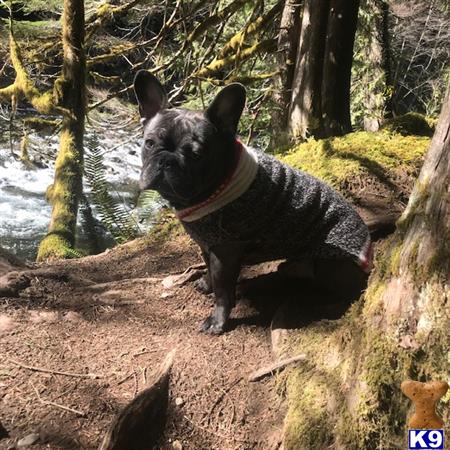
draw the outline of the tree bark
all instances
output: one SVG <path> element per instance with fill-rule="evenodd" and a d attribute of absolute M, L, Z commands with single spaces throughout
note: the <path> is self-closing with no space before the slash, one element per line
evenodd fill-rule
<path fill-rule="evenodd" d="M 62 21 L 62 34 L 64 55 L 62 75 L 55 84 L 54 92 L 58 101 L 65 110 L 63 120 L 59 152 L 56 160 L 54 184 L 46 192 L 53 207 L 51 220 L 48 232 L 40 244 L 38 255 L 39 260 L 74 256 L 75 233 L 79 201 L 82 193 L 83 155 L 83 144 L 85 113 L 85 88 L 86 66 L 84 46 L 85 27 L 84 22 L 84 0 L 65 0 Z"/>
<path fill-rule="evenodd" d="M 360 52 L 363 60 L 361 83 L 364 93 L 362 101 L 364 109 L 364 114 L 363 123 L 365 131 L 378 131 L 381 125 L 386 118 L 392 117 L 392 111 L 391 92 L 392 80 L 390 62 L 390 41 L 388 27 L 389 6 L 387 0 L 365 0 L 364 6 L 365 12 L 365 18 L 361 20 L 361 27 L 362 39 Z"/>
<path fill-rule="evenodd" d="M 324 57 L 321 93 L 321 101 L 322 135 L 327 137 L 346 134 L 352 130 L 350 115 L 350 83 L 354 41 L 358 16 L 359 0 L 331 0 L 330 5 Z"/>
<path fill-rule="evenodd" d="M 450 312 L 448 307 L 450 262 L 450 209 L 448 199 L 450 176 L 450 90 L 449 86 L 435 134 L 428 150 L 424 164 L 406 209 L 393 236 L 378 249 L 375 264 L 366 292 L 340 320 L 316 322 L 297 331 L 295 336 L 296 348 L 309 351 L 306 360 L 289 378 L 287 390 L 290 404 L 285 426 L 285 449 L 306 448 L 325 448 L 333 443 L 334 448 L 357 449 L 406 448 L 406 420 L 412 406 L 399 387 L 406 378 L 424 381 L 447 381 L 449 372 L 450 324 Z M 443 407 L 442 413 L 448 433 L 450 424 L 450 411 Z M 309 430 L 317 430 L 312 436 Z"/>
<path fill-rule="evenodd" d="M 288 129 L 289 107 L 291 97 L 296 55 L 298 46 L 301 21 L 301 4 L 300 0 L 286 0 L 284 6 L 280 23 L 280 28 L 277 46 L 278 51 L 277 54 L 278 72 L 274 84 L 274 93 L 273 98 L 275 105 L 272 115 L 272 127 L 274 131 L 271 137 L 271 147 L 286 145 L 289 142 L 287 130 Z"/>
<path fill-rule="evenodd" d="M 289 113 L 289 127 L 291 136 L 295 139 L 308 137 L 310 135 L 316 136 L 320 135 L 321 101 L 321 86 L 327 19 L 329 8 L 329 0 L 322 0 L 318 2 L 313 0 L 306 0 L 303 7 L 301 28 L 292 87 L 292 92 Z"/>
<path fill-rule="evenodd" d="M 356 28 L 359 0 L 322 0 L 318 1 L 306 0 L 304 4 L 299 44 L 297 53 L 289 114 L 289 129 L 294 140 L 306 138 L 310 136 L 321 138 L 343 134 L 351 131 L 350 117 L 350 81 L 353 51 L 353 46 Z"/>

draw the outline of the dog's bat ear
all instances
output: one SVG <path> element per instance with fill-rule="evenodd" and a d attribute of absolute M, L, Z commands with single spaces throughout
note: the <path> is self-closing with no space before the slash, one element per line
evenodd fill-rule
<path fill-rule="evenodd" d="M 159 111 L 168 106 L 167 96 L 163 87 L 156 77 L 146 70 L 141 70 L 137 72 L 134 81 L 134 90 L 139 106 L 140 116 L 145 119 L 150 119 L 156 115 Z"/>
<path fill-rule="evenodd" d="M 232 83 L 223 88 L 217 95 L 211 104 L 207 109 L 205 113 L 206 117 L 220 130 L 225 130 L 234 134 L 236 134 L 238 125 L 246 100 L 246 91 L 244 86 L 239 83 Z"/>

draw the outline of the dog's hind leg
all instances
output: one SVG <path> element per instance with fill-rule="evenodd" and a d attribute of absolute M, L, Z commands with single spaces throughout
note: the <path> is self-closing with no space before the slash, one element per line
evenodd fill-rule
<path fill-rule="evenodd" d="M 204 322 L 201 328 L 201 331 L 213 334 L 220 334 L 223 332 L 230 313 L 235 304 L 236 290 L 236 284 L 240 272 L 242 255 L 243 249 L 242 244 L 229 244 L 226 246 L 221 246 L 210 250 L 209 255 L 209 271 L 213 289 L 215 296 L 215 307 L 213 312 Z"/>

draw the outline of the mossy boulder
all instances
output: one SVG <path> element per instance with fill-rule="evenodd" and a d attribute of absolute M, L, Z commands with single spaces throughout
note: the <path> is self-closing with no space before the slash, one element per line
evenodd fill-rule
<path fill-rule="evenodd" d="M 382 130 L 390 132 L 398 133 L 404 136 L 410 135 L 425 136 L 432 136 L 433 132 L 432 120 L 419 113 L 410 112 L 408 113 L 388 120 L 382 125 Z"/>
<path fill-rule="evenodd" d="M 294 167 L 305 171 L 330 184 L 356 206 L 364 219 L 370 222 L 375 217 L 387 214 L 393 219 L 399 215 L 406 203 L 423 162 L 424 155 L 430 141 L 426 136 L 405 136 L 396 133 L 382 132 L 367 132 L 361 131 L 338 137 L 320 140 L 311 139 L 292 148 L 287 152 L 278 155 L 283 161 Z"/>

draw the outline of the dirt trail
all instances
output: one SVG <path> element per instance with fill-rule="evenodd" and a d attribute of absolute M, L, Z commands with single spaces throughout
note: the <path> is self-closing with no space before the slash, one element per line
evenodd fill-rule
<path fill-rule="evenodd" d="M 8 449 L 19 439 L 33 432 L 39 433 L 40 439 L 33 449 L 96 449 L 115 414 L 145 386 L 146 381 L 171 349 L 177 349 L 171 380 L 169 419 L 159 449 L 176 449 L 172 441 L 178 440 L 184 449 L 276 449 L 280 440 L 284 409 L 275 391 L 275 378 L 270 378 L 254 384 L 247 381 L 247 374 L 275 360 L 271 353 L 269 323 L 275 304 L 259 312 L 244 299 L 234 311 L 230 332 L 218 337 L 200 334 L 197 329 L 212 307 L 212 299 L 196 292 L 190 284 L 175 289 L 165 289 L 160 280 L 200 261 L 197 249 L 183 235 L 164 245 L 140 249 L 124 246 L 98 256 L 54 263 L 53 266 L 70 273 L 71 278 L 65 281 L 38 277 L 20 298 L 2 299 L 0 305 L 0 423 L 10 432 L 10 438 L 0 440 L 0 449 Z M 96 374 L 98 378 L 78 377 L 33 371 L 20 367 L 16 363 L 79 374 Z M 106 283 L 93 289 L 89 282 Z M 75 411 L 67 411 L 56 405 L 70 408 Z"/>

